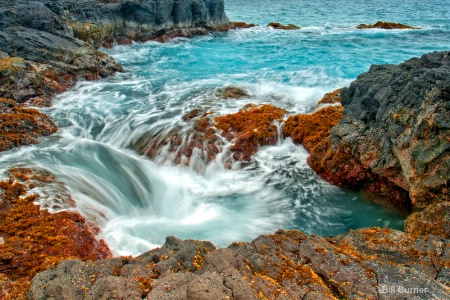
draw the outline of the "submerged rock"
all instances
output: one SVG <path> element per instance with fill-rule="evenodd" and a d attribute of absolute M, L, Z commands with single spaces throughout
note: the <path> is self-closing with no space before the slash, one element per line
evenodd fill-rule
<path fill-rule="evenodd" d="M 40 273 L 34 277 L 28 294 L 29 300 L 56 297 L 61 293 L 73 299 L 130 299 L 129 297 L 152 299 L 331 299 L 378 299 L 386 287 L 396 287 L 388 293 L 390 299 L 403 299 L 408 288 L 407 296 L 427 299 L 447 297 L 450 291 L 448 268 L 449 241 L 431 236 L 415 239 L 404 233 L 387 229 L 370 228 L 331 238 L 308 236 L 298 231 L 279 231 L 271 235 L 263 235 L 250 242 L 233 243 L 226 249 L 217 249 L 209 242 L 189 240 L 182 241 L 174 237 L 168 237 L 164 245 L 135 258 L 126 257 L 88 262 L 76 260 L 64 261 L 56 268 Z"/>
<path fill-rule="evenodd" d="M 239 99 L 249 97 L 251 96 L 244 90 L 238 87 L 232 86 L 227 86 L 227 87 L 219 89 L 217 92 L 217 95 L 221 98 L 226 99 L 224 100 L 231 99 Z"/>
<path fill-rule="evenodd" d="M 297 30 L 301 28 L 293 24 L 283 25 L 277 22 L 272 22 L 268 24 L 267 27 L 271 27 L 275 29 L 288 30 Z"/>
<path fill-rule="evenodd" d="M 190 165 L 199 171 L 206 165 L 216 158 L 219 153 L 226 152 L 223 162 L 227 168 L 231 168 L 234 162 L 249 162 L 260 146 L 275 145 L 279 139 L 277 123 L 281 123 L 283 116 L 288 112 L 274 106 L 266 104 L 258 106 L 254 104 L 246 104 L 239 112 L 223 116 L 217 116 L 212 112 L 195 109 L 181 117 L 188 124 L 165 132 L 160 132 L 144 137 L 134 146 L 141 152 L 153 158 L 160 156 L 162 151 L 169 152 L 168 157 L 178 164 Z M 236 90 L 229 91 L 230 96 L 237 97 L 242 94 L 242 90 Z"/>
<path fill-rule="evenodd" d="M 419 28 L 418 28 L 403 24 L 399 23 L 386 22 L 380 21 L 378 21 L 374 24 L 361 24 L 356 27 L 356 28 L 361 29 L 370 29 L 374 28 L 387 29 L 421 29 Z"/>
<path fill-rule="evenodd" d="M 97 241 L 92 231 L 87 225 L 84 218 L 77 213 L 67 211 L 63 211 L 53 214 L 35 204 L 41 197 L 35 192 L 31 192 L 32 188 L 56 183 L 52 175 L 45 172 L 21 168 L 9 170 L 9 179 L 0 182 L 0 235 L 2 242 L 0 246 L 0 299 L 23 299 L 29 287 L 31 278 L 37 273 L 55 266 L 63 259 L 75 258 L 92 260 L 102 258 L 107 258 L 111 256 L 109 249 L 103 241 Z M 73 207 L 74 203 L 69 194 L 58 196 L 61 207 Z"/>

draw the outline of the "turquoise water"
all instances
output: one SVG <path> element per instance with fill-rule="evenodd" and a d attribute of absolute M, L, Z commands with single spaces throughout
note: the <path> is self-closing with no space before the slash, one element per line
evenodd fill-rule
<path fill-rule="evenodd" d="M 273 232 L 279 228 L 292 228 L 323 235 L 332 235 L 367 226 L 378 226 L 402 229 L 405 215 L 364 194 L 344 190 L 330 185 L 316 176 L 306 163 L 307 153 L 288 139 L 279 141 L 276 146 L 263 147 L 246 166 L 234 161 L 230 170 L 223 165 L 230 155 L 225 144 L 220 155 L 211 162 L 204 161 L 199 149 L 189 165 L 174 164 L 174 154 L 162 148 L 153 159 L 136 153 L 134 145 L 143 138 L 156 135 L 164 140 L 173 128 L 181 128 L 187 140 L 190 126 L 181 119 L 184 114 L 198 107 L 220 115 L 235 112 L 248 103 L 269 103 L 288 110 L 290 114 L 309 113 L 324 93 L 345 86 L 375 63 L 396 63 L 433 51 L 450 50 L 450 1 L 357 1 L 350 5 L 347 1 L 246 1 L 228 0 L 226 7 L 229 18 L 234 21 L 244 21 L 261 25 L 254 28 L 189 39 L 179 39 L 166 44 L 151 42 L 105 50 L 126 68 L 128 72 L 95 82 L 81 82 L 68 92 L 57 96 L 54 107 L 44 110 L 58 123 L 60 130 L 40 144 L 1 153 L 0 166 L 3 171 L 16 164 L 43 168 L 53 173 L 65 186 L 57 184 L 38 190 L 43 195 L 39 204 L 54 211 L 69 209 L 80 211 L 90 223 L 98 225 L 101 230 L 99 234 L 117 255 L 138 254 L 163 243 L 166 235 L 173 235 L 183 238 L 209 239 L 219 246 L 226 246 L 233 241 L 251 240 L 260 234 Z M 419 30 L 358 30 L 354 27 L 361 23 L 374 23 L 378 20 L 400 22 L 423 28 Z M 217 97 L 216 90 L 229 85 L 239 86 L 250 94 L 249 98 L 225 101 Z M 303 28 L 297 31 L 278 31 L 264 26 L 271 21 L 297 24 Z M 75 208 L 59 202 L 55 195 L 72 194 L 77 203 Z"/>

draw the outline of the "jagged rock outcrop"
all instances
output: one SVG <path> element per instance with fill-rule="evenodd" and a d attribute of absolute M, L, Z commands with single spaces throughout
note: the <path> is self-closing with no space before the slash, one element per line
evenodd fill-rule
<path fill-rule="evenodd" d="M 16 76 L 11 77 L 8 72 L 0 71 L 0 97 L 8 97 L 20 102 L 30 101 L 47 104 L 53 92 L 60 92 L 74 83 L 77 78 L 82 77 L 90 80 L 111 75 L 115 72 L 124 70 L 111 57 L 97 50 L 101 46 L 111 46 L 115 42 L 123 44 L 129 43 L 133 40 L 144 41 L 152 39 L 163 41 L 179 36 L 187 37 L 206 34 L 211 30 L 227 30 L 228 20 L 225 14 L 223 0 L 156 0 L 126 1 L 114 0 L 110 1 L 92 0 L 74 1 L 70 0 L 62 1 L 0 0 L 0 58 L 21 58 L 26 67 Z M 48 86 L 47 79 L 58 86 L 57 91 L 52 91 L 52 85 Z"/>
<path fill-rule="evenodd" d="M 359 75 L 349 88 L 343 88 L 341 93 L 344 117 L 331 131 L 330 140 L 333 146 L 333 151 L 349 154 L 358 161 L 360 165 L 408 192 L 414 208 L 423 208 L 432 203 L 450 200 L 449 180 L 450 173 L 450 58 L 447 52 L 435 52 L 411 59 L 399 65 L 373 65 L 368 72 Z"/>
<path fill-rule="evenodd" d="M 449 297 L 450 289 L 449 265 L 450 259 L 449 240 L 430 235 L 415 239 L 404 233 L 387 229 L 368 228 L 332 238 L 305 235 L 298 231 L 279 231 L 271 235 L 263 235 L 250 242 L 232 243 L 227 249 L 216 249 L 210 242 L 190 240 L 182 241 L 174 237 L 168 237 L 164 245 L 135 258 L 126 257 L 90 262 L 76 260 L 64 261 L 56 268 L 40 273 L 34 277 L 28 295 L 28 299 L 51 299 L 62 294 L 67 299 L 204 299 L 401 299 L 407 298 L 433 299 Z"/>
<path fill-rule="evenodd" d="M 334 149 L 330 141 L 330 133 L 333 127 L 339 123 L 343 117 L 343 108 L 340 104 L 341 98 L 339 89 L 327 94 L 319 101 L 315 111 L 309 114 L 302 114 L 290 116 L 283 125 L 282 132 L 284 137 L 291 137 L 294 143 L 303 145 L 310 154 L 307 160 L 310 167 L 323 178 L 329 182 L 340 187 L 356 189 L 367 189 L 399 207 L 410 209 L 408 193 L 404 190 L 395 186 L 387 180 L 378 175 L 373 173 L 369 168 L 365 167 L 356 159 L 351 154 Z"/>

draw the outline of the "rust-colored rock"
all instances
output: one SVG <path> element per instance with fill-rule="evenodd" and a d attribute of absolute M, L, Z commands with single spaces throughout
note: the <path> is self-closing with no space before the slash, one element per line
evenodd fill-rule
<path fill-rule="evenodd" d="M 294 143 L 303 145 L 310 154 L 307 160 L 308 164 L 316 173 L 329 182 L 340 187 L 353 188 L 366 188 L 376 194 L 384 197 L 391 202 L 398 205 L 404 206 L 409 210 L 409 199 L 406 191 L 396 187 L 386 179 L 374 174 L 357 160 L 353 156 L 350 152 L 346 152 L 344 148 L 337 150 L 333 148 L 329 138 L 331 130 L 343 117 L 343 107 L 340 105 L 333 105 L 322 108 L 311 114 L 302 114 L 289 117 L 283 126 L 282 132 L 284 137 L 291 137 Z M 326 95 L 320 102 L 325 103 L 331 99 L 335 102 L 339 102 L 338 90 Z"/>
<path fill-rule="evenodd" d="M 413 27 L 405 24 L 389 22 L 378 21 L 374 24 L 361 24 L 356 27 L 356 28 L 361 29 L 370 29 L 374 28 L 385 29 L 421 29 L 419 28 Z"/>
<path fill-rule="evenodd" d="M 11 169 L 9 173 L 9 180 L 0 181 L 0 240 L 0 285 L 1 289 L 0 298 L 5 299 L 24 299 L 24 295 L 27 291 L 32 277 L 39 272 L 55 266 L 63 259 L 75 258 L 91 260 L 110 257 L 111 253 L 104 242 L 96 240 L 93 233 L 86 224 L 84 218 L 77 213 L 63 211 L 53 214 L 41 209 L 33 203 L 39 199 L 39 195 L 34 193 L 28 194 L 29 190 L 35 186 L 52 183 L 56 180 L 48 173 L 29 169 Z M 69 201 L 74 201 L 69 198 L 65 197 Z M 74 203 L 66 203 L 70 205 Z"/>
<path fill-rule="evenodd" d="M 291 137 L 294 143 L 301 144 L 310 152 L 312 151 L 314 147 L 329 136 L 332 127 L 336 125 L 340 121 L 343 116 L 342 114 L 343 108 L 340 104 L 335 106 L 331 106 L 321 109 L 314 113 L 310 114 L 301 114 L 289 117 L 284 124 L 282 131 L 284 137 Z"/>
<path fill-rule="evenodd" d="M 234 159 L 240 161 L 250 161 L 253 154 L 258 150 L 259 146 L 270 145 L 275 145 L 278 140 L 278 131 L 275 122 L 281 122 L 283 117 L 288 112 L 272 105 L 265 104 L 260 106 L 251 104 L 246 106 L 237 113 L 224 116 L 215 117 L 215 127 L 221 130 L 221 135 L 234 135 L 236 139 L 233 145 L 230 149 L 233 153 Z"/>
<path fill-rule="evenodd" d="M 271 27 L 275 29 L 286 30 L 297 30 L 301 28 L 293 24 L 283 25 L 277 22 L 272 22 L 268 24 L 267 27 Z"/>
<path fill-rule="evenodd" d="M 341 89 L 338 89 L 334 91 L 329 93 L 326 93 L 322 99 L 317 103 L 317 106 L 324 104 L 331 104 L 340 103 L 341 101 L 341 97 L 340 95 Z"/>
<path fill-rule="evenodd" d="M 224 150 L 224 139 L 233 144 L 228 148 L 232 156 L 225 158 L 225 166 L 231 167 L 232 160 L 239 161 L 250 161 L 260 146 L 277 144 L 278 138 L 278 130 L 275 122 L 281 122 L 286 111 L 271 105 L 260 105 L 248 104 L 237 113 L 214 117 L 214 113 L 196 109 L 186 114 L 181 118 L 189 125 L 176 128 L 168 132 L 159 132 L 143 138 L 135 147 L 148 156 L 156 158 L 163 148 L 174 155 L 175 163 L 180 164 L 191 165 L 192 154 L 196 151 L 196 158 L 206 164 L 215 158 L 217 154 Z"/>
<path fill-rule="evenodd" d="M 429 205 L 426 209 L 420 212 L 416 212 L 410 215 L 407 219 L 405 223 L 405 231 L 416 237 L 431 234 L 445 238 L 450 238 L 450 202 L 446 202 L 438 203 Z"/>
<path fill-rule="evenodd" d="M 19 103 L 26 102 L 38 106 L 51 106 L 51 97 L 55 94 L 63 92 L 73 85 L 78 78 L 84 78 L 88 80 L 96 80 L 102 77 L 112 75 L 114 71 L 123 71 L 123 68 L 115 63 L 108 55 L 98 52 L 95 57 L 98 62 L 92 62 L 92 66 L 86 67 L 77 71 L 67 66 L 63 67 L 29 61 L 18 57 L 6 57 L 0 58 L 0 97 L 13 99 Z"/>
<path fill-rule="evenodd" d="M 238 22 L 230 22 L 229 27 L 229 29 L 243 29 L 252 28 L 256 26 L 256 25 L 252 23 Z"/>
<path fill-rule="evenodd" d="M 11 99 L 0 98 L 0 151 L 5 151 L 23 145 L 37 144 L 39 137 L 49 135 L 57 131 L 57 128 L 50 118 L 46 115 L 34 109 L 21 106 Z"/>

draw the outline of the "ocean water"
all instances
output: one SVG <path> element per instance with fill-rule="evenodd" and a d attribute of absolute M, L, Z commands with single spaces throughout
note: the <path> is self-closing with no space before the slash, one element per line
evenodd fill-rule
<path fill-rule="evenodd" d="M 279 141 L 277 145 L 261 148 L 249 164 L 234 163 L 231 169 L 225 168 L 224 163 L 228 156 L 227 144 L 213 162 L 204 162 L 199 149 L 189 165 L 180 165 L 173 162 L 173 154 L 162 148 L 153 159 L 137 153 L 134 144 L 151 135 L 163 140 L 176 128 L 189 128 L 181 116 L 197 108 L 212 111 L 219 115 L 236 112 L 248 103 L 268 103 L 286 109 L 290 115 L 311 112 L 324 93 L 346 86 L 372 64 L 396 63 L 433 51 L 450 51 L 450 1 L 345 1 L 245 0 L 226 0 L 226 11 L 231 20 L 259 24 L 255 28 L 219 33 L 191 39 L 178 39 L 165 44 L 150 42 L 104 49 L 126 68 L 127 72 L 95 82 L 79 82 L 74 88 L 56 97 L 53 107 L 42 109 L 53 118 L 61 129 L 55 134 L 42 140 L 41 144 L 0 153 L 0 169 L 4 172 L 12 166 L 26 166 L 44 169 L 54 174 L 60 183 L 40 189 L 42 207 L 55 211 L 67 209 L 81 212 L 89 222 L 99 227 L 99 237 L 104 239 L 116 255 L 136 255 L 162 244 L 166 236 L 210 240 L 220 247 L 225 247 L 233 241 L 249 241 L 261 234 L 273 232 L 280 228 L 302 230 L 308 234 L 333 235 L 368 226 L 388 227 L 402 230 L 405 215 L 368 194 L 340 189 L 327 183 L 314 174 L 306 163 L 307 153 L 302 147 L 293 145 L 289 139 Z M 361 23 L 374 23 L 378 20 L 398 22 L 422 28 L 418 30 L 359 30 L 354 27 Z M 250 96 L 239 100 L 220 100 L 216 90 L 230 85 L 246 89 Z M 272 21 L 300 25 L 302 30 L 282 31 L 267 28 L 266 24 Z M 70 194 L 76 201 L 76 208 L 56 200 L 63 194 Z"/>

